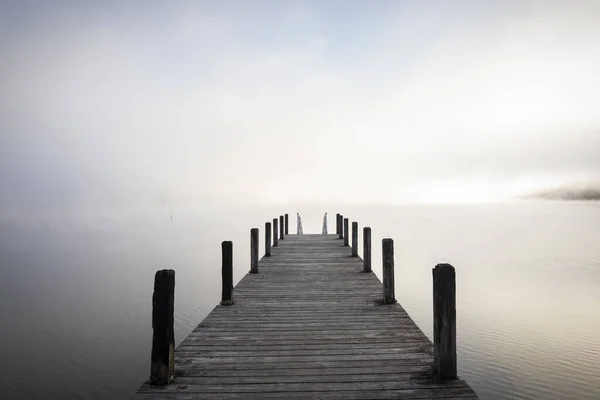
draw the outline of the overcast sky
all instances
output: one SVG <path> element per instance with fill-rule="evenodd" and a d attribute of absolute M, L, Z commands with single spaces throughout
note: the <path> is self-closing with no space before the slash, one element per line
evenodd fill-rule
<path fill-rule="evenodd" d="M 540 187 L 600 177 L 600 1 L 507 1 L 206 1 L 138 2 L 3 1 L 0 6 L 0 206 L 36 206 L 40 202 L 61 207 L 88 202 L 140 197 L 206 195 L 265 202 L 292 201 L 456 201 L 494 199 Z"/>

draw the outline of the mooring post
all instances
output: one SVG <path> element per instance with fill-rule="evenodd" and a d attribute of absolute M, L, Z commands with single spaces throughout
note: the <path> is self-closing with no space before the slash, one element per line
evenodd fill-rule
<path fill-rule="evenodd" d="M 250 273 L 258 273 L 259 247 L 259 228 L 251 228 L 251 264 Z"/>
<path fill-rule="evenodd" d="M 349 246 L 349 222 L 348 218 L 344 218 L 343 222 L 344 224 L 344 245 L 345 247 Z"/>
<path fill-rule="evenodd" d="M 279 219 L 275 218 L 273 220 L 273 247 L 277 247 L 278 245 L 278 220 Z"/>
<path fill-rule="evenodd" d="M 352 222 L 352 257 L 358 257 L 358 222 Z"/>
<path fill-rule="evenodd" d="M 456 293 L 455 268 L 449 264 L 438 264 L 433 270 L 433 308 L 434 364 L 438 379 L 457 379 L 456 333 Z"/>
<path fill-rule="evenodd" d="M 301 218 L 298 212 L 297 215 L 297 233 L 298 235 L 302 235 L 303 234 L 303 230 Z"/>
<path fill-rule="evenodd" d="M 290 234 L 287 232 L 289 232 L 288 227 L 289 226 L 288 223 L 288 215 L 286 212 L 285 217 L 285 235 L 286 235 Z"/>
<path fill-rule="evenodd" d="M 343 215 L 341 214 L 339 215 L 338 226 L 338 230 L 339 228 L 338 235 L 338 239 L 343 239 Z"/>
<path fill-rule="evenodd" d="M 151 357 L 151 371 L 149 383 L 153 385 L 165 385 L 171 383 L 174 375 L 174 331 L 173 327 L 174 319 L 174 300 L 175 270 L 158 270 L 155 275 L 153 297 L 152 321 L 153 335 Z"/>
<path fill-rule="evenodd" d="M 340 229 L 339 222 L 339 218 L 340 214 L 338 213 L 336 213 L 336 234 L 339 235 L 339 227 Z"/>
<path fill-rule="evenodd" d="M 233 297 L 233 242 L 229 241 L 223 241 L 222 244 L 222 300 L 220 304 L 224 306 L 232 305 L 234 304 Z"/>
<path fill-rule="evenodd" d="M 265 226 L 265 257 L 270 257 L 271 255 L 271 223 L 266 221 Z"/>
<path fill-rule="evenodd" d="M 282 215 L 279 217 L 280 219 L 279 223 L 280 227 L 280 240 L 283 240 L 284 238 L 284 216 Z"/>
<path fill-rule="evenodd" d="M 363 230 L 363 272 L 367 273 L 371 271 L 371 227 L 364 227 Z"/>
<path fill-rule="evenodd" d="M 395 295 L 394 270 L 394 247 L 392 239 L 387 238 L 382 240 L 383 280 L 383 304 L 391 304 L 396 303 Z"/>

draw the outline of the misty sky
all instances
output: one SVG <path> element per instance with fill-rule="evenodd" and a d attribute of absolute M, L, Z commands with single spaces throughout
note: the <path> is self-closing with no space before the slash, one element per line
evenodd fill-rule
<path fill-rule="evenodd" d="M 493 199 L 566 182 L 600 178 L 600 1 L 507 1 L 192 1 L 154 2 L 14 1 L 0 3 L 0 205 L 4 210 L 32 207 L 57 207 L 140 198 L 207 195 L 252 202 L 307 201 L 457 201 Z"/>

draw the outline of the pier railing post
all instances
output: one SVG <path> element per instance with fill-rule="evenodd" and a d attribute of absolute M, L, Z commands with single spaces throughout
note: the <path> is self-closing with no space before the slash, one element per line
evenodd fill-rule
<path fill-rule="evenodd" d="M 285 235 L 288 235 L 289 233 L 288 226 L 289 228 L 288 220 L 289 220 L 287 212 L 284 217 L 285 221 Z"/>
<path fill-rule="evenodd" d="M 339 215 L 338 224 L 338 239 L 343 239 L 343 215 L 341 214 Z"/>
<path fill-rule="evenodd" d="M 433 311 L 434 325 L 433 329 L 434 343 L 434 363 L 436 374 L 439 379 L 457 379 L 456 336 L 456 294 L 455 271 L 454 267 L 449 264 L 438 264 L 433 270 Z"/>
<path fill-rule="evenodd" d="M 352 257 L 358 257 L 358 222 L 352 222 Z"/>
<path fill-rule="evenodd" d="M 336 213 L 336 234 L 339 235 L 339 218 L 340 214 L 338 213 Z"/>
<path fill-rule="evenodd" d="M 266 221 L 265 226 L 265 257 L 270 257 L 271 255 L 271 223 Z"/>
<path fill-rule="evenodd" d="M 171 383 L 174 375 L 174 330 L 173 326 L 174 320 L 174 299 L 175 271 L 171 270 L 161 270 L 156 272 L 154 283 L 152 318 L 153 336 L 152 341 L 151 364 L 151 371 L 149 383 L 155 385 L 165 385 Z"/>
<path fill-rule="evenodd" d="M 224 306 L 230 305 L 234 304 L 233 297 L 233 242 L 229 241 L 223 241 L 222 244 L 222 300 L 220 304 Z"/>
<path fill-rule="evenodd" d="M 343 222 L 344 224 L 344 245 L 345 247 L 349 246 L 349 228 L 348 224 L 349 224 L 348 218 L 344 218 Z"/>
<path fill-rule="evenodd" d="M 284 240 L 284 216 L 282 215 L 278 218 L 280 218 L 279 223 L 280 227 L 280 240 Z"/>
<path fill-rule="evenodd" d="M 251 228 L 251 264 L 250 273 L 258 273 L 259 247 L 259 228 Z"/>
<path fill-rule="evenodd" d="M 273 220 L 273 247 L 278 247 L 278 220 L 279 219 L 275 218 Z"/>
<path fill-rule="evenodd" d="M 363 230 L 363 272 L 367 273 L 371 271 L 371 227 L 364 227 Z"/>
<path fill-rule="evenodd" d="M 387 238 L 382 240 L 382 252 L 383 268 L 382 272 L 383 276 L 383 304 L 391 304 L 396 303 L 395 294 L 394 269 L 394 247 L 392 239 Z"/>

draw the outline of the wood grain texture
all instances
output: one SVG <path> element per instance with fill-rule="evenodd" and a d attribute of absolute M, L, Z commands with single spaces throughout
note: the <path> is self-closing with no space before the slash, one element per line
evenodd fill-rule
<path fill-rule="evenodd" d="M 151 372 L 149 383 L 155 385 L 164 385 L 168 384 L 172 381 L 174 374 L 174 330 L 173 326 L 174 320 L 174 301 L 175 279 L 175 271 L 171 270 L 161 270 L 156 272 L 154 285 L 152 319 L 153 337 L 152 341 L 151 364 Z"/>
<path fill-rule="evenodd" d="M 271 247 L 271 257 L 263 257 L 259 262 L 259 274 L 248 274 L 235 286 L 236 302 L 232 307 L 217 306 L 175 350 L 175 376 L 172 384 L 159 388 L 144 384 L 132 398 L 138 400 L 177 399 L 434 399 L 477 399 L 475 392 L 462 379 L 440 380 L 435 376 L 433 345 L 399 304 L 382 304 L 382 282 L 371 272 L 364 272 L 364 263 L 360 257 L 352 257 L 352 250 L 337 239 L 339 235 L 286 235 L 277 247 Z"/>
<path fill-rule="evenodd" d="M 358 222 L 352 222 L 352 256 L 354 257 L 358 257 Z"/>
<path fill-rule="evenodd" d="M 250 273 L 258 273 L 259 251 L 259 228 L 251 228 L 251 264 Z"/>
<path fill-rule="evenodd" d="M 223 306 L 233 305 L 233 242 L 229 241 L 223 241 L 222 244 L 222 300 L 220 304 Z"/>
<path fill-rule="evenodd" d="M 265 226 L 265 253 L 264 257 L 270 257 L 271 255 L 271 223 L 266 221 Z"/>
<path fill-rule="evenodd" d="M 456 340 L 456 320 L 455 269 L 451 264 L 438 264 L 433 270 L 433 304 L 434 310 L 433 314 L 434 318 L 434 363 L 437 377 L 441 379 L 454 379 L 457 375 Z"/>

